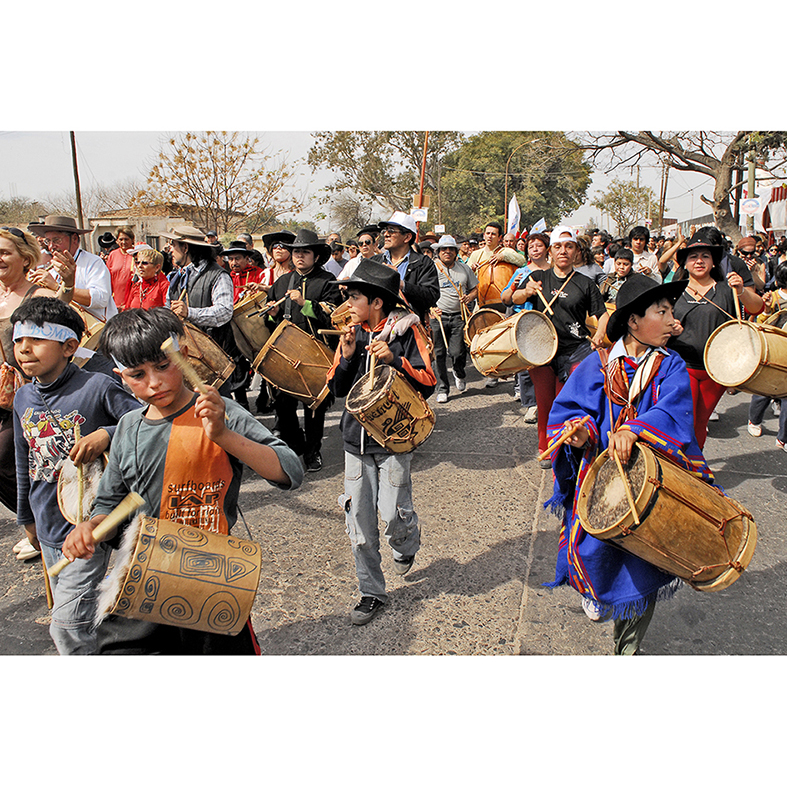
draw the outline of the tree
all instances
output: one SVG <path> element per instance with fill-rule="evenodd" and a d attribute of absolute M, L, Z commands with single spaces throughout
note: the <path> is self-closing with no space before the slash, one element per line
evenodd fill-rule
<path fill-rule="evenodd" d="M 148 175 L 147 192 L 139 195 L 135 203 L 141 207 L 147 204 L 163 202 L 182 203 L 195 206 L 200 212 L 202 230 L 214 229 L 220 234 L 239 231 L 255 232 L 258 228 L 273 224 L 283 214 L 300 209 L 302 200 L 287 193 L 294 177 L 281 153 L 274 158 L 259 146 L 259 140 L 237 132 L 208 132 L 178 134 L 168 140 L 158 153 L 158 158 Z"/>
<path fill-rule="evenodd" d="M 337 132 L 320 132 L 313 134 L 314 142 L 307 159 L 313 171 L 326 166 L 337 173 L 337 180 L 327 188 L 330 194 L 346 191 L 357 197 L 364 197 L 383 208 L 388 213 L 398 210 L 409 212 L 413 196 L 419 189 L 426 133 L 421 131 L 390 131 L 368 132 L 341 131 Z M 459 145 L 463 137 L 459 132 L 439 131 L 429 133 L 424 184 L 426 193 L 435 195 L 440 174 L 440 160 Z"/>
<path fill-rule="evenodd" d="M 749 154 L 755 154 L 758 160 L 766 162 L 773 158 L 770 167 L 763 166 L 770 172 L 787 161 L 785 146 L 786 133 L 778 131 L 744 131 L 730 132 L 696 131 L 660 132 L 644 131 L 638 132 L 619 131 L 600 134 L 581 134 L 576 141 L 582 149 L 589 152 L 592 162 L 609 173 L 623 166 L 632 166 L 642 161 L 657 160 L 667 164 L 670 168 L 704 174 L 715 181 L 712 199 L 701 195 L 701 200 L 712 208 L 716 226 L 736 242 L 742 236 L 730 206 L 730 197 L 745 180 L 744 171 L 747 165 L 746 159 Z"/>
<path fill-rule="evenodd" d="M 529 227 L 543 217 L 549 225 L 554 225 L 581 205 L 590 183 L 590 166 L 583 161 L 583 153 L 561 132 L 527 132 L 493 131 L 473 135 L 441 163 L 444 173 L 441 184 L 443 211 L 455 230 L 483 229 L 485 222 L 495 219 L 503 221 L 506 213 L 506 190 L 509 201 L 515 193 L 522 215 L 521 226 Z M 508 181 L 506 185 L 506 167 L 508 163 Z"/>
<path fill-rule="evenodd" d="M 0 199 L 0 221 L 3 225 L 14 226 L 24 226 L 33 221 L 38 221 L 40 216 L 48 215 L 50 212 L 48 205 L 22 197 L 13 197 L 9 199 Z"/>
<path fill-rule="evenodd" d="M 625 181 L 614 179 L 607 191 L 603 193 L 592 201 L 591 205 L 608 214 L 616 224 L 618 236 L 623 236 L 634 226 L 642 221 L 647 214 L 654 216 L 658 214 L 658 206 L 655 200 L 655 195 L 651 188 L 639 186 L 633 181 Z"/>

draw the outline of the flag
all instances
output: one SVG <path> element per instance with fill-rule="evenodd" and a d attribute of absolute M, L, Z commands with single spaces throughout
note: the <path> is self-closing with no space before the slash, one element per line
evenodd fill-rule
<path fill-rule="evenodd" d="M 508 211 L 508 220 L 507 233 L 512 233 L 516 236 L 518 234 L 521 214 L 520 208 L 515 194 L 514 194 L 509 204 Z"/>
<path fill-rule="evenodd" d="M 530 234 L 539 233 L 543 233 L 546 229 L 546 223 L 545 218 L 542 217 L 538 222 L 532 226 L 530 230 Z"/>

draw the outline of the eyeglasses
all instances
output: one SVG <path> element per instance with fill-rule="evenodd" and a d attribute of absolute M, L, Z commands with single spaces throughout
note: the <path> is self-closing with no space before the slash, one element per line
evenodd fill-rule
<path fill-rule="evenodd" d="M 137 266 L 148 265 L 154 265 L 159 264 L 152 261 L 139 261 L 139 260 L 136 262 Z"/>
<path fill-rule="evenodd" d="M 739 250 L 739 255 L 743 257 L 754 257 L 755 255 L 755 251 L 747 251 Z"/>
<path fill-rule="evenodd" d="M 274 243 L 272 247 L 272 249 L 285 249 L 286 247 L 281 243 Z"/>
<path fill-rule="evenodd" d="M 373 241 L 369 240 L 365 241 L 359 241 L 359 245 L 362 246 L 368 246 L 372 245 Z"/>

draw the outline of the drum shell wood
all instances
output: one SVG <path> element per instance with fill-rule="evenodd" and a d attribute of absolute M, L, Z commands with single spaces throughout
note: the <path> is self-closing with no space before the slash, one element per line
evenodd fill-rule
<path fill-rule="evenodd" d="M 750 563 L 757 542 L 757 528 L 750 512 L 712 486 L 679 467 L 643 444 L 636 443 L 633 455 L 639 452 L 644 466 L 643 483 L 632 490 L 640 525 L 636 524 L 630 510 L 622 481 L 614 462 L 606 450 L 596 459 L 586 475 L 578 496 L 577 513 L 583 529 L 594 537 L 616 545 L 670 574 L 681 578 L 697 590 L 717 591 L 730 586 Z M 598 511 L 593 493 L 602 494 L 602 500 L 611 502 L 611 510 L 626 512 L 614 521 L 599 528 L 593 526 L 594 510 Z M 603 471 L 609 481 L 607 485 L 597 480 Z"/>
<path fill-rule="evenodd" d="M 373 385 L 369 385 L 369 372 L 361 377 L 348 393 L 345 403 L 346 409 L 379 444 L 393 453 L 408 453 L 424 443 L 431 434 L 435 423 L 435 415 L 421 394 L 398 372 L 390 366 L 382 364 L 376 367 Z"/>
<path fill-rule="evenodd" d="M 190 323 L 184 323 L 185 342 L 189 349 L 187 361 L 194 369 L 201 380 L 207 385 L 214 386 L 218 388 L 229 379 L 235 369 L 235 364 L 226 352 L 221 348 L 219 344 L 204 332 Z"/>
<path fill-rule="evenodd" d="M 476 272 L 478 281 L 477 300 L 480 307 L 494 307 L 500 310 L 505 310 L 505 306 L 502 301 L 501 292 L 508 284 L 515 272 L 519 270 L 519 266 L 501 260 L 493 263 L 488 261 L 481 264 Z"/>
<path fill-rule="evenodd" d="M 548 317 L 538 311 L 528 310 L 520 312 L 478 332 L 472 339 L 470 349 L 471 360 L 478 371 L 485 376 L 501 378 L 523 371 L 530 367 L 546 365 L 553 359 L 557 350 L 558 338 L 554 327 Z"/>
<path fill-rule="evenodd" d="M 276 328 L 268 341 L 253 362 L 254 369 L 268 382 L 280 390 L 304 402 L 312 409 L 316 409 L 328 396 L 327 373 L 333 363 L 333 354 L 329 347 L 315 339 L 290 321 L 284 320 Z"/>
<path fill-rule="evenodd" d="M 236 344 L 243 355 L 252 363 L 270 337 L 271 332 L 267 324 L 265 315 L 260 312 L 267 306 L 267 293 L 261 292 L 248 296 L 237 303 L 234 307 L 231 325 Z"/>
<path fill-rule="evenodd" d="M 64 518 L 70 523 L 75 525 L 80 521 L 90 519 L 92 505 L 96 495 L 100 478 L 108 463 L 108 454 L 105 453 L 91 462 L 82 465 L 83 487 L 81 519 L 78 510 L 78 467 L 67 457 L 59 469 L 57 485 L 57 498 L 58 506 Z"/>
<path fill-rule="evenodd" d="M 502 313 L 494 309 L 479 309 L 471 314 L 465 325 L 464 332 L 464 339 L 467 346 L 470 347 L 473 337 L 481 330 L 501 322 L 505 318 Z"/>
<path fill-rule="evenodd" d="M 113 614 L 139 620 L 224 635 L 236 635 L 249 620 L 261 573 L 261 549 L 253 542 L 188 526 L 177 522 L 141 516 L 131 526 L 137 528 L 124 536 L 124 543 L 112 573 L 103 584 L 98 604 L 99 615 Z"/>
<path fill-rule="evenodd" d="M 705 347 L 703 359 L 707 373 L 717 383 L 729 388 L 735 388 L 753 394 L 777 398 L 787 397 L 787 332 L 770 325 L 753 323 L 749 321 L 738 322 L 734 319 L 718 327 L 709 337 Z"/>
<path fill-rule="evenodd" d="M 349 301 L 345 301 L 337 307 L 335 309 L 331 314 L 330 320 L 332 324 L 337 330 L 341 330 L 353 323 L 353 318 L 349 309 Z"/>
<path fill-rule="evenodd" d="M 68 305 L 75 310 L 81 317 L 85 325 L 85 329 L 80 342 L 79 349 L 89 350 L 96 353 L 106 322 L 96 317 L 78 304 L 73 302 Z M 88 362 L 90 356 L 79 355 L 77 350 L 74 360 L 75 365 L 81 368 Z"/>

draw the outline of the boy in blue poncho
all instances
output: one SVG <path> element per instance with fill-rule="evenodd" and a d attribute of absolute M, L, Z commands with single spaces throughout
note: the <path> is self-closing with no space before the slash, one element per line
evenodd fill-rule
<path fill-rule="evenodd" d="M 672 306 L 685 287 L 685 281 L 659 285 L 646 277 L 636 276 L 627 281 L 620 289 L 606 332 L 614 346 L 586 358 L 571 376 L 556 399 L 549 416 L 548 435 L 551 440 L 567 425 L 589 415 L 591 419 L 563 444 L 553 458 L 555 480 L 554 495 L 547 503 L 556 513 L 564 512 L 559 543 L 555 581 L 550 586 L 568 583 L 582 595 L 584 612 L 593 620 L 614 619 L 615 655 L 636 654 L 652 617 L 656 600 L 672 597 L 682 582 L 635 556 L 591 536 L 584 531 L 577 516 L 577 497 L 582 481 L 596 457 L 606 448 L 615 449 L 623 465 L 629 460 L 634 442 L 642 440 L 682 467 L 712 484 L 714 480 L 694 437 L 692 395 L 685 363 L 677 354 L 664 348 L 674 329 Z"/>

